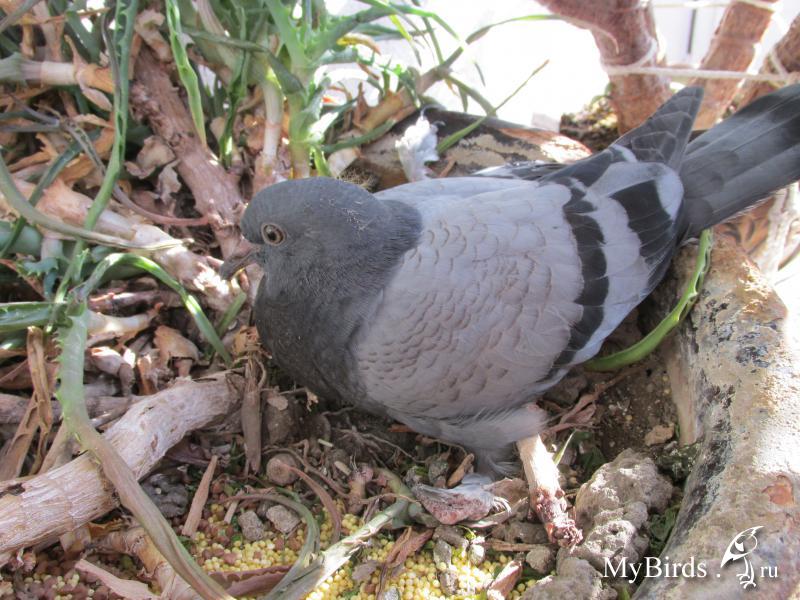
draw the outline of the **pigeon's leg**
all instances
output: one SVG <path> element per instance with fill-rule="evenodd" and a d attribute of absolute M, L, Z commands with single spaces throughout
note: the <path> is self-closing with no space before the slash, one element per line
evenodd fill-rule
<path fill-rule="evenodd" d="M 541 437 L 537 435 L 519 440 L 517 444 L 529 488 L 531 507 L 544 525 L 550 541 L 563 546 L 572 546 L 581 542 L 583 537 L 573 518 L 567 514 L 568 503 L 558 481 L 558 471 L 551 455 L 544 446 Z"/>

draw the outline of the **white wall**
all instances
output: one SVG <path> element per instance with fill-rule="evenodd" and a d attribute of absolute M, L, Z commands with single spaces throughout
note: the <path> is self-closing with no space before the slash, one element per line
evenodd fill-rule
<path fill-rule="evenodd" d="M 548 20 L 511 23 L 495 28 L 472 46 L 469 58 L 461 57 L 455 69 L 461 78 L 479 90 L 495 105 L 501 102 L 545 59 L 551 62 L 523 90 L 498 112 L 501 118 L 528 125 L 536 113 L 545 115 L 555 124 L 562 113 L 577 111 L 593 97 L 603 92 L 608 80 L 600 64 L 598 52 L 590 33 L 565 22 Z M 670 63 L 697 63 L 703 56 L 724 9 L 724 2 L 716 2 L 714 6 L 697 8 L 692 40 L 692 52 L 688 52 L 693 10 L 673 0 L 654 0 L 656 19 L 662 44 Z M 546 10 L 531 0 L 496 0 L 492 2 L 472 0 L 426 0 L 422 7 L 439 13 L 462 37 L 489 23 L 529 14 L 546 14 Z M 752 69 L 756 70 L 765 53 L 782 34 L 782 30 L 800 11 L 800 0 L 784 0 L 764 39 L 763 47 Z M 405 41 L 382 43 L 386 52 L 411 64 L 415 62 L 414 56 Z M 460 110 L 460 100 L 441 83 L 429 93 L 448 107 Z M 350 12 L 365 6 L 351 0 L 327 0 L 333 12 Z M 456 48 L 456 42 L 442 31 L 439 37 L 446 55 Z M 434 65 L 433 55 L 422 48 L 423 69 Z M 486 81 L 483 86 L 470 58 L 481 65 Z M 473 103 L 469 111 L 482 114 L 480 108 Z"/>

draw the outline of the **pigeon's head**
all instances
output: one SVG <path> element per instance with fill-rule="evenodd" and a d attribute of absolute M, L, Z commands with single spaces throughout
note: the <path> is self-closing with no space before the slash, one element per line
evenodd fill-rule
<path fill-rule="evenodd" d="M 256 262 L 268 273 L 289 270 L 296 273 L 311 267 L 338 267 L 350 264 L 361 255 L 374 251 L 382 236 L 382 228 L 391 217 L 386 207 L 371 194 L 360 187 L 343 181 L 322 177 L 285 181 L 270 186 L 257 193 L 246 208 L 240 223 L 241 230 L 249 245 L 244 251 L 226 261 L 220 273 L 228 278 L 251 262 Z"/>

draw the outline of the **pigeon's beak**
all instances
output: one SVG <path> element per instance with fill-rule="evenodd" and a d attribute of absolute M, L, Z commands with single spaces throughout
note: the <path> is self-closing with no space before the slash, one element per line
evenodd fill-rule
<path fill-rule="evenodd" d="M 221 266 L 219 272 L 220 276 L 224 279 L 231 279 L 237 272 L 246 267 L 255 260 L 255 256 L 258 248 L 243 238 L 242 241 L 231 256 Z"/>

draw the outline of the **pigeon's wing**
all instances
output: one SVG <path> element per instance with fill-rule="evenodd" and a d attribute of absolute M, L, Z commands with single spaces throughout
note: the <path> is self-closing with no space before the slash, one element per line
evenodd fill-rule
<path fill-rule="evenodd" d="M 535 160 L 536 161 L 526 161 L 514 162 L 507 164 L 483 169 L 474 173 L 473 176 L 524 180 L 533 181 L 554 173 L 566 166 L 560 163 Z"/>
<path fill-rule="evenodd" d="M 657 226 L 648 209 L 656 201 L 665 220 L 659 226 L 669 230 L 680 205 L 681 186 L 676 173 L 658 164 L 638 164 L 628 151 L 616 150 L 588 187 L 575 177 L 545 182 L 482 178 L 422 181 L 383 192 L 378 197 L 414 204 L 422 216 L 423 229 L 417 246 L 406 253 L 355 348 L 359 376 L 369 397 L 386 407 L 390 414 L 424 432 L 462 441 L 472 425 L 484 428 L 492 414 L 513 415 L 494 430 L 497 447 L 526 435 L 513 411 L 558 380 L 570 366 L 594 356 L 606 336 L 652 288 L 653 271 L 661 266 L 647 257 L 656 248 L 643 249 L 639 229 Z M 657 197 L 643 199 L 642 219 L 633 207 L 613 197 L 644 185 Z"/>

